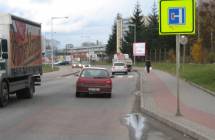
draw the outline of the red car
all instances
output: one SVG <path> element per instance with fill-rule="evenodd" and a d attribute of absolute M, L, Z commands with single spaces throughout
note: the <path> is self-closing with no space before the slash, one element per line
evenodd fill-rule
<path fill-rule="evenodd" d="M 105 97 L 111 98 L 112 90 L 112 78 L 109 74 L 108 70 L 103 68 L 89 67 L 85 68 L 83 68 L 78 78 L 76 85 L 76 97 L 80 97 L 80 94 L 84 93 L 87 94 L 91 95 L 98 94 L 103 94 L 107 96 Z"/>

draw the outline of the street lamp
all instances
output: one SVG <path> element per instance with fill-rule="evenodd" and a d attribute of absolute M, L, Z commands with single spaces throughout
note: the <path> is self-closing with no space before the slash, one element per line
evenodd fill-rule
<path fill-rule="evenodd" d="M 68 17 L 51 17 L 51 38 L 52 52 L 52 70 L 53 70 L 54 56 L 54 49 L 53 36 L 53 20 L 56 19 L 68 19 Z"/>
<path fill-rule="evenodd" d="M 134 24 L 129 24 L 129 26 L 134 27 L 134 43 L 136 43 L 136 25 Z M 136 62 L 135 58 L 136 59 L 134 55 L 133 54 L 134 62 L 135 65 L 135 60 Z"/>

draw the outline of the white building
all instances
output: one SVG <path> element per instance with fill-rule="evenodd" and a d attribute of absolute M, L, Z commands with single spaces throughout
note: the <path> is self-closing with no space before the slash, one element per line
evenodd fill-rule
<path fill-rule="evenodd" d="M 96 43 L 86 42 L 81 45 L 83 46 L 77 47 L 70 49 L 71 51 L 70 50 L 72 60 L 79 61 L 84 61 L 93 60 L 95 61 L 104 60 L 106 56 L 106 52 L 105 54 L 106 49 L 105 45 L 102 45 L 102 44 L 98 42 L 95 44 Z"/>

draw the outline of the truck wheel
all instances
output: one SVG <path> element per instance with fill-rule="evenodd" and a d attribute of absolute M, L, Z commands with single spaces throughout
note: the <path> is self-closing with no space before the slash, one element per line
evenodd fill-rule
<path fill-rule="evenodd" d="M 1 89 L 0 102 L 0 106 L 3 107 L 7 105 L 9 100 L 9 91 L 8 86 L 6 82 L 2 82 Z"/>
<path fill-rule="evenodd" d="M 24 94 L 25 98 L 31 99 L 32 97 L 33 99 L 33 95 L 35 91 L 35 88 L 33 80 L 31 78 L 31 80 L 30 84 L 28 88 L 24 89 Z"/>

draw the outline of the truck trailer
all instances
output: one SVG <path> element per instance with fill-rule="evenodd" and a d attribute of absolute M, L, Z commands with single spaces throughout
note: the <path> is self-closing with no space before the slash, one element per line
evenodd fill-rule
<path fill-rule="evenodd" d="M 42 69 L 42 59 L 41 36 L 41 24 L 19 17 L 9 14 L 4 13 L 0 13 L 0 106 L 3 107 L 7 105 L 9 100 L 9 94 L 16 94 L 17 98 L 32 98 L 34 94 L 35 90 L 35 86 L 40 85 L 41 81 Z"/>

